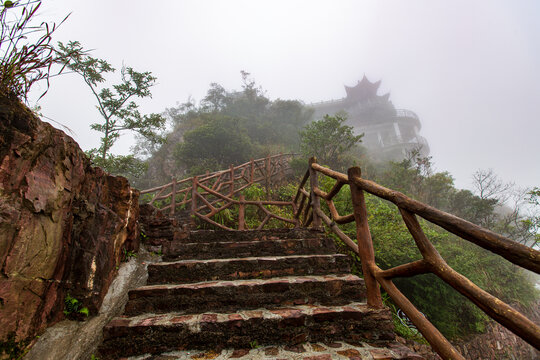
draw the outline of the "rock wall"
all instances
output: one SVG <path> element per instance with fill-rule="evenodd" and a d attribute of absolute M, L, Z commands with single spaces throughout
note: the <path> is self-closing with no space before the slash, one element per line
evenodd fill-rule
<path fill-rule="evenodd" d="M 484 334 L 473 336 L 471 338 L 453 343 L 456 347 L 467 359 L 476 360 L 508 359 L 519 360 L 533 360 L 540 359 L 540 352 L 512 332 L 496 322 L 492 320 L 489 324 Z M 515 307 L 536 324 L 540 324 L 540 303 L 536 303 L 531 309 L 527 309 L 517 306 Z"/>
<path fill-rule="evenodd" d="M 33 338 L 39 331 L 63 318 L 64 300 L 68 293 L 79 300 L 94 314 L 100 306 L 125 252 L 138 249 L 138 191 L 131 188 L 125 178 L 111 176 L 92 166 L 76 142 L 64 133 L 41 121 L 16 99 L 0 98 L 0 329 L 0 342 L 5 341 L 10 333 L 15 333 L 17 340 Z"/>

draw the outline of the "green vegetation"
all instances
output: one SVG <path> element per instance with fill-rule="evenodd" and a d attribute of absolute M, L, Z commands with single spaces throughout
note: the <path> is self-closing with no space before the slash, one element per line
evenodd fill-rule
<path fill-rule="evenodd" d="M 59 25 L 36 21 L 36 17 L 41 4 L 41 0 L 29 0 L 25 1 L 3 1 L 0 5 L 0 95 L 7 96 L 15 96 L 25 101 L 30 90 L 35 83 L 44 80 L 47 84 L 47 88 L 41 96 L 46 94 L 48 87 L 53 65 L 61 62 L 62 56 L 56 53 L 51 43 L 53 34 L 57 29 Z M 61 73 L 64 68 L 60 68 L 56 73 Z M 60 23 L 66 20 L 67 16 Z"/>
<path fill-rule="evenodd" d="M 211 115 L 207 114 L 202 114 L 199 119 L 203 121 L 203 125 L 185 133 L 183 143 L 178 144 L 175 154 L 178 162 L 188 167 L 191 174 L 194 175 L 200 174 L 209 169 L 214 170 L 226 168 L 231 164 L 245 162 L 253 152 L 253 146 L 245 128 L 242 127 L 238 119 L 218 114 Z"/>
<path fill-rule="evenodd" d="M 383 293 L 382 296 L 383 304 L 389 308 L 392 314 L 392 317 L 396 333 L 400 336 L 407 339 L 413 340 L 417 342 L 428 344 L 422 335 L 415 327 L 411 326 L 403 321 L 400 317 L 398 313 L 399 308 L 395 305 L 387 293 Z"/>
<path fill-rule="evenodd" d="M 81 320 L 82 316 L 87 317 L 89 316 L 89 310 L 87 307 L 83 307 L 81 302 L 77 299 L 73 297 L 68 293 L 64 299 L 64 303 L 65 307 L 63 312 L 66 317 L 72 319 Z"/>
<path fill-rule="evenodd" d="M 345 125 L 347 118 L 346 114 L 337 114 L 334 116 L 325 115 L 322 120 L 315 121 L 309 124 L 300 132 L 301 142 L 300 146 L 303 155 L 308 158 L 314 155 L 321 164 L 332 164 L 333 168 L 339 168 L 343 165 L 344 155 L 361 141 L 363 134 L 354 136 L 353 127 Z"/>
<path fill-rule="evenodd" d="M 17 341 L 15 332 L 10 332 L 7 337 L 5 341 L 0 342 L 0 357 L 5 359 L 4 355 L 7 356 L 7 359 L 19 360 L 23 359 L 26 354 L 29 350 L 28 346 L 29 344 L 29 340 L 25 340 Z"/>
<path fill-rule="evenodd" d="M 124 248 L 122 252 L 122 262 L 127 262 L 132 258 L 136 258 L 137 256 L 137 255 L 134 251 L 130 250 L 128 250 Z"/>
<path fill-rule="evenodd" d="M 140 142 L 134 151 L 148 157 L 149 169 L 146 175 L 141 179 L 136 181 L 136 185 L 144 188 L 168 182 L 174 175 L 178 178 L 227 168 L 232 164 L 239 164 L 252 158 L 256 159 L 270 154 L 299 152 L 299 132 L 311 119 L 312 111 L 303 106 L 298 100 L 270 100 L 262 89 L 252 80 L 248 72 L 241 72 L 242 78 L 242 91 L 228 91 L 218 84 L 212 83 L 205 97 L 198 103 L 192 100 L 172 108 L 166 109 L 165 113 L 172 126 L 172 130 L 166 135 L 167 143 L 161 146 L 151 142 Z"/>

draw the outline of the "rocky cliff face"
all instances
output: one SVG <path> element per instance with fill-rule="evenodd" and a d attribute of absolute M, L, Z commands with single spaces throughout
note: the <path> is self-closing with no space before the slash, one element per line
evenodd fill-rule
<path fill-rule="evenodd" d="M 454 344 L 459 351 L 468 359 L 482 360 L 501 359 L 535 360 L 540 358 L 540 351 L 535 348 L 501 325 L 494 321 L 490 321 L 484 334 L 472 336 L 470 338 L 455 342 Z M 540 323 L 540 302 L 537 302 L 528 309 L 522 306 L 515 304 L 512 305 L 535 323 Z"/>
<path fill-rule="evenodd" d="M 64 300 L 67 293 L 80 300 L 93 312 L 98 309 L 125 253 L 138 248 L 138 191 L 131 188 L 125 178 L 110 176 L 98 168 L 92 168 L 90 162 L 74 140 L 62 132 L 39 120 L 23 105 L 15 99 L 0 98 L 0 342 L 5 341 L 10 333 L 15 333 L 18 340 L 32 337 L 45 327 L 63 318 Z"/>

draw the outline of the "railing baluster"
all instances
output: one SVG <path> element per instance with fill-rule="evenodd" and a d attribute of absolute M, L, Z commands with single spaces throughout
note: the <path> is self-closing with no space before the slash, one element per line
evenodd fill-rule
<path fill-rule="evenodd" d="M 233 196 L 234 192 L 234 167 L 231 163 L 230 168 L 230 181 L 229 196 Z"/>
<path fill-rule="evenodd" d="M 367 219 L 367 211 L 363 191 L 355 184 L 351 182 L 350 186 L 356 226 L 358 249 L 362 264 L 362 268 L 367 291 L 367 301 L 369 306 L 379 308 L 383 307 L 380 290 L 377 282 L 371 270 L 371 266 L 375 264 L 374 252 L 372 240 Z M 353 176 L 361 177 L 361 170 L 357 167 L 353 167 L 348 170 L 349 179 Z"/>
<path fill-rule="evenodd" d="M 197 195 L 198 181 L 198 177 L 194 176 L 192 180 L 192 185 L 191 206 L 191 225 L 193 229 L 196 225 L 195 218 L 197 207 Z"/>
<path fill-rule="evenodd" d="M 173 218 L 175 214 L 176 202 L 176 179 L 177 178 L 173 177 L 172 182 L 171 202 L 171 209 L 170 213 Z"/>
<path fill-rule="evenodd" d="M 265 160 L 265 182 L 266 196 L 266 200 L 269 200 L 270 182 L 270 178 L 271 174 L 270 173 L 270 156 L 268 156 Z"/>
<path fill-rule="evenodd" d="M 250 178 L 249 183 L 252 184 L 253 184 L 254 178 L 254 174 L 255 170 L 254 161 L 252 158 L 250 161 Z"/>
<path fill-rule="evenodd" d="M 318 188 L 318 177 L 317 172 L 313 169 L 311 165 L 316 162 L 316 158 L 313 157 L 309 159 L 310 184 L 311 192 L 311 206 L 313 210 L 312 213 L 312 223 L 314 228 L 320 228 L 322 224 L 320 218 L 317 213 L 317 210 L 320 209 L 320 199 L 315 192 L 315 189 Z"/>
<path fill-rule="evenodd" d="M 238 225 L 238 230 L 245 230 L 245 202 L 244 204 L 245 198 L 243 194 L 240 194 L 239 197 L 239 206 Z"/>

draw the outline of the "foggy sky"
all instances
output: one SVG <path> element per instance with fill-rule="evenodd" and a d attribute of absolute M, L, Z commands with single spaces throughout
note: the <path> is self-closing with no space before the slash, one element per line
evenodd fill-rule
<path fill-rule="evenodd" d="M 143 112 L 160 112 L 191 96 L 200 101 L 212 81 L 230 89 L 241 89 L 240 70 L 248 71 L 271 99 L 298 99 L 307 103 L 345 97 L 344 85 L 352 86 L 365 75 L 372 81 L 382 80 L 380 93 L 391 92 L 390 99 L 396 107 L 416 111 L 423 125 L 421 133 L 428 140 L 437 170 L 447 170 L 454 176 L 458 187 L 471 188 L 471 174 L 477 169 L 491 168 L 505 180 L 524 186 L 540 186 L 540 121 L 540 30 L 538 1 L 363 1 L 223 1 L 209 1 L 45 0 L 41 13 L 41 20 L 59 20 L 70 11 L 72 15 L 56 34 L 55 41 L 79 40 L 86 48 L 94 49 L 93 56 L 106 59 L 118 69 L 124 63 L 140 71 L 152 71 L 158 79 L 151 100 L 141 101 Z M 99 134 L 89 130 L 89 123 L 100 121 L 91 92 L 75 73 L 53 79 L 49 93 L 39 102 L 45 115 L 73 130 L 75 138 L 84 150 L 98 146 Z M 113 149 L 115 153 L 126 153 L 133 141 L 132 137 L 123 137 Z"/>

